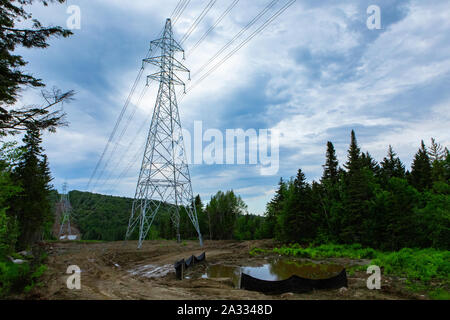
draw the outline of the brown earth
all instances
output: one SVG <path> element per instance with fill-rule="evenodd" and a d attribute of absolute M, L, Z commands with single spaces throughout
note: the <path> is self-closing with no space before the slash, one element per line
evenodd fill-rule
<path fill-rule="evenodd" d="M 273 241 L 263 240 L 239 242 L 235 241 L 206 241 L 204 247 L 200 248 L 197 242 L 189 241 L 179 244 L 174 241 L 146 241 L 138 251 L 136 241 L 121 242 L 86 243 L 80 242 L 53 242 L 45 244 L 48 255 L 46 263 L 48 268 L 41 279 L 42 286 L 34 288 L 27 296 L 21 297 L 27 299 L 191 299 L 388 299 L 418 299 L 422 296 L 410 294 L 405 290 L 402 279 L 382 276 L 382 290 L 368 290 L 366 286 L 367 273 L 359 272 L 348 275 L 348 289 L 324 290 L 301 294 L 286 293 L 279 295 L 265 295 L 261 293 L 235 289 L 230 279 L 205 279 L 193 278 L 180 281 L 175 278 L 173 263 L 179 259 L 206 252 L 206 262 L 193 268 L 205 268 L 210 264 L 223 263 L 229 265 L 255 265 L 262 264 L 267 256 L 251 257 L 248 252 L 252 247 L 269 248 L 274 246 Z M 69 265 L 78 265 L 81 270 L 81 290 L 69 290 L 65 284 L 69 276 L 66 272 Z M 366 263 L 369 261 L 342 259 L 328 259 L 327 262 L 338 263 L 348 268 L 353 265 Z M 145 276 L 144 271 L 154 272 L 158 277 L 149 278 Z"/>

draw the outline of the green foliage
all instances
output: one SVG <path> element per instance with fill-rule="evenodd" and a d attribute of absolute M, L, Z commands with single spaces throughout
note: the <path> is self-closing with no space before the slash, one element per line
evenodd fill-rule
<path fill-rule="evenodd" d="M 383 250 L 399 250 L 404 247 L 432 247 L 440 249 L 450 249 L 450 188 L 449 184 L 450 170 L 450 153 L 432 139 L 432 144 L 428 151 L 423 142 L 414 159 L 411 174 L 405 173 L 405 167 L 390 146 L 387 155 L 379 165 L 368 152 L 361 152 L 355 134 L 352 130 L 350 146 L 344 169 L 339 168 L 332 143 L 328 141 L 323 175 L 320 182 L 307 183 L 301 170 L 298 170 L 297 177 L 286 182 L 280 181 L 279 187 L 273 199 L 267 204 L 262 236 L 269 236 L 286 243 L 317 244 L 330 243 L 347 244 L 360 243 L 365 246 Z"/>
<path fill-rule="evenodd" d="M 439 279 L 450 280 L 450 251 L 440 251 L 431 248 L 427 249 L 417 249 L 403 248 L 400 251 L 380 254 L 371 263 L 384 268 L 384 274 L 401 275 L 405 275 L 412 280 L 420 280 L 427 283 L 433 279 Z"/>
<path fill-rule="evenodd" d="M 127 229 L 130 212 L 132 204 L 132 198 L 116 197 L 77 191 L 70 191 L 69 196 L 71 203 L 74 222 L 80 231 L 84 240 L 97 240 L 110 241 L 123 240 Z"/>
<path fill-rule="evenodd" d="M 40 284 L 39 279 L 47 269 L 47 266 L 38 263 L 36 268 L 31 264 L 27 263 L 19 264 L 15 264 L 8 260 L 0 260 L 0 298 L 4 298 L 10 295 L 15 293 L 28 292 L 35 286 Z"/>
<path fill-rule="evenodd" d="M 322 182 L 327 181 L 331 182 L 332 183 L 336 183 L 338 179 L 339 175 L 339 167 L 337 158 L 334 146 L 329 140 L 327 143 L 326 160 L 325 165 L 323 165 L 324 171 L 323 170 L 323 175 L 321 180 Z"/>
<path fill-rule="evenodd" d="M 17 224 L 6 214 L 6 210 L 4 208 L 0 210 L 0 256 L 5 256 L 11 253 L 16 243 L 19 234 L 18 231 Z"/>
<path fill-rule="evenodd" d="M 253 248 L 249 251 L 249 253 L 251 256 L 255 256 L 269 252 L 267 250 L 255 247 Z"/>
<path fill-rule="evenodd" d="M 278 189 L 275 194 L 274 198 L 266 205 L 265 220 L 262 227 L 262 238 L 274 238 L 276 230 L 277 224 L 277 218 L 280 214 L 282 210 L 283 203 L 286 196 L 287 190 L 287 185 L 281 177 L 278 185 Z"/>
<path fill-rule="evenodd" d="M 220 191 L 212 197 L 205 210 L 208 217 L 208 230 L 210 239 L 232 239 L 233 237 L 236 224 L 239 215 L 246 213 L 247 206 L 241 198 L 240 196 L 236 196 L 232 190 L 225 192 Z"/>
<path fill-rule="evenodd" d="M 450 300 L 450 292 L 442 288 L 437 288 L 439 289 L 432 290 L 429 294 L 430 298 L 434 300 Z"/>
<path fill-rule="evenodd" d="M 306 182 L 305 174 L 299 169 L 296 178 L 288 184 L 288 188 L 286 192 L 286 197 L 283 202 L 282 214 L 278 215 L 278 226 L 276 234 L 277 239 L 288 242 L 294 240 L 300 233 L 302 236 L 302 240 L 306 242 L 311 241 L 316 237 L 314 226 L 316 222 L 316 216 L 314 212 L 312 193 L 311 187 Z"/>
<path fill-rule="evenodd" d="M 411 168 L 410 182 L 412 186 L 414 186 L 418 191 L 423 191 L 430 188 L 432 184 L 432 171 L 431 162 L 426 149 L 425 145 L 423 141 L 421 141 L 421 146 L 414 158 Z"/>
<path fill-rule="evenodd" d="M 400 159 L 394 151 L 391 145 L 389 145 L 388 154 L 383 160 L 380 164 L 381 164 L 381 168 L 380 172 L 383 183 L 386 183 L 391 177 L 404 178 L 405 176 L 405 167 L 402 163 Z"/>
<path fill-rule="evenodd" d="M 238 240 L 243 240 L 262 239 L 262 226 L 264 222 L 264 217 L 259 216 L 255 215 L 248 214 L 244 215 L 238 215 L 234 231 L 234 238 Z"/>
<path fill-rule="evenodd" d="M 9 261 L 0 261 L 0 298 L 6 297 L 8 295 L 12 293 L 18 293 L 24 290 L 24 288 L 28 285 L 29 281 L 30 271 L 30 267 L 28 263 L 20 264 L 15 264 Z"/>
<path fill-rule="evenodd" d="M 70 196 L 74 221 L 81 233 L 84 240 L 118 241 L 124 240 L 133 199 L 124 197 L 116 197 L 77 191 L 70 191 Z M 194 201 L 201 231 L 205 239 L 214 234 L 213 239 L 229 239 L 233 238 L 243 240 L 262 238 L 263 217 L 242 214 L 246 207 L 241 198 L 236 196 L 231 191 L 226 193 L 220 192 L 213 198 L 212 203 L 204 209 L 200 197 L 196 197 Z M 176 231 L 170 218 L 169 205 L 161 204 L 157 219 L 155 219 L 147 236 L 147 240 L 168 239 L 176 239 Z M 196 239 L 198 235 L 183 206 L 180 213 L 180 234 L 182 239 Z M 138 230 L 136 230 L 130 239 L 137 239 Z M 213 227 L 209 228 L 210 222 Z"/>
<path fill-rule="evenodd" d="M 9 202 L 11 198 L 22 190 L 17 184 L 15 184 L 11 177 L 11 170 L 22 154 L 22 150 L 16 147 L 16 143 L 3 143 L 0 147 L 0 257 L 13 252 L 18 236 L 18 227 L 14 217 L 8 214 Z"/>
<path fill-rule="evenodd" d="M 50 184 L 51 178 L 46 155 L 43 153 L 43 149 L 40 145 L 42 141 L 40 132 L 36 128 L 30 127 L 23 139 L 24 145 L 24 151 L 19 160 L 12 173 L 12 178 L 16 183 L 22 187 L 21 192 L 16 194 L 11 200 L 10 212 L 14 215 L 18 222 L 20 233 L 18 243 L 20 249 L 25 249 L 37 240 L 41 239 L 46 226 L 52 224 L 54 215 L 51 210 L 52 208 L 49 200 L 52 186 Z"/>
<path fill-rule="evenodd" d="M 331 244 L 325 244 L 315 247 L 310 247 L 302 248 L 297 244 L 289 246 L 283 246 L 280 248 L 274 248 L 272 252 L 282 255 L 315 259 L 328 258 L 340 258 L 342 257 L 356 259 L 371 259 L 375 257 L 377 253 L 377 251 L 371 248 L 363 248 L 358 244 L 347 245 Z"/>
<path fill-rule="evenodd" d="M 417 227 L 417 238 L 418 244 L 422 247 L 433 247 L 441 249 L 450 249 L 450 186 L 446 183 L 440 182 L 436 182 L 432 191 L 426 191 L 420 195 L 420 202 L 426 205 L 414 208 Z"/>

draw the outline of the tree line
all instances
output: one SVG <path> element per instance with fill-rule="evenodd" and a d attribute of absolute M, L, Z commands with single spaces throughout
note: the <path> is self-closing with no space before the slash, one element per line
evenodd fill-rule
<path fill-rule="evenodd" d="M 449 185 L 450 169 L 450 153 L 432 138 L 430 147 L 426 147 L 423 141 L 414 157 L 411 170 L 407 170 L 390 145 L 387 154 L 381 162 L 377 163 L 368 152 L 362 152 L 357 142 L 355 132 L 352 131 L 346 162 L 340 168 L 332 142 L 327 143 L 326 159 L 320 181 L 307 182 L 303 171 L 299 169 L 296 176 L 286 181 L 281 178 L 275 195 L 266 208 L 263 236 L 277 239 L 284 242 L 311 243 L 337 243 L 350 244 L 355 243 L 384 250 L 398 250 L 404 247 L 433 247 L 447 250 L 450 246 L 450 189 Z"/>
<path fill-rule="evenodd" d="M 100 195 L 87 192 L 71 191 L 69 195 L 72 208 L 73 221 L 79 229 L 82 235 L 82 239 L 89 240 L 117 241 L 124 239 L 128 225 L 133 198 Z M 262 237 L 262 229 L 264 217 L 248 214 L 247 207 L 242 199 L 231 190 L 226 192 L 218 191 L 210 200 L 206 207 L 198 194 L 195 198 L 192 205 L 196 207 L 199 225 L 204 239 L 215 240 L 224 239 L 229 240 L 233 239 L 248 240 Z M 169 204 L 162 204 L 153 224 L 146 239 L 176 239 L 177 231 L 171 221 Z M 180 234 L 182 239 L 196 239 L 198 235 L 184 207 L 180 207 Z M 138 239 L 138 230 L 136 229 L 129 239 Z"/>

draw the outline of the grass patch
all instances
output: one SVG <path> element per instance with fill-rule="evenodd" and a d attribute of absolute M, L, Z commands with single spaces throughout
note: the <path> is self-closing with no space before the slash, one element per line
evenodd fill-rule
<path fill-rule="evenodd" d="M 342 257 L 354 259 L 372 259 L 376 257 L 378 252 L 371 248 L 362 248 L 360 244 L 346 245 L 341 245 L 331 244 L 321 245 L 316 247 L 312 247 L 302 248 L 299 244 L 295 244 L 290 246 L 284 246 L 280 248 L 274 248 L 272 252 L 282 255 L 315 259 L 328 258 L 340 258 Z"/>

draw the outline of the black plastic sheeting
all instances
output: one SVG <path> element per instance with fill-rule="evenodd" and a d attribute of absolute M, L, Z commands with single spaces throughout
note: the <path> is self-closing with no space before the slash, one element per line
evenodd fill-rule
<path fill-rule="evenodd" d="M 244 273 L 241 274 L 241 281 L 240 288 L 248 290 L 271 294 L 275 294 L 288 292 L 297 293 L 302 293 L 309 292 L 315 289 L 317 290 L 324 289 L 337 289 L 343 287 L 347 287 L 347 278 L 346 271 L 344 268 L 339 274 L 333 277 L 325 279 L 310 279 L 299 277 L 294 275 L 285 280 L 277 281 L 270 281 L 258 279 Z"/>
<path fill-rule="evenodd" d="M 176 271 L 176 277 L 181 280 L 183 277 L 184 270 L 198 263 L 202 262 L 206 260 L 206 253 L 204 252 L 197 257 L 193 255 L 186 259 L 182 259 L 176 262 L 175 262 L 174 266 Z"/>

